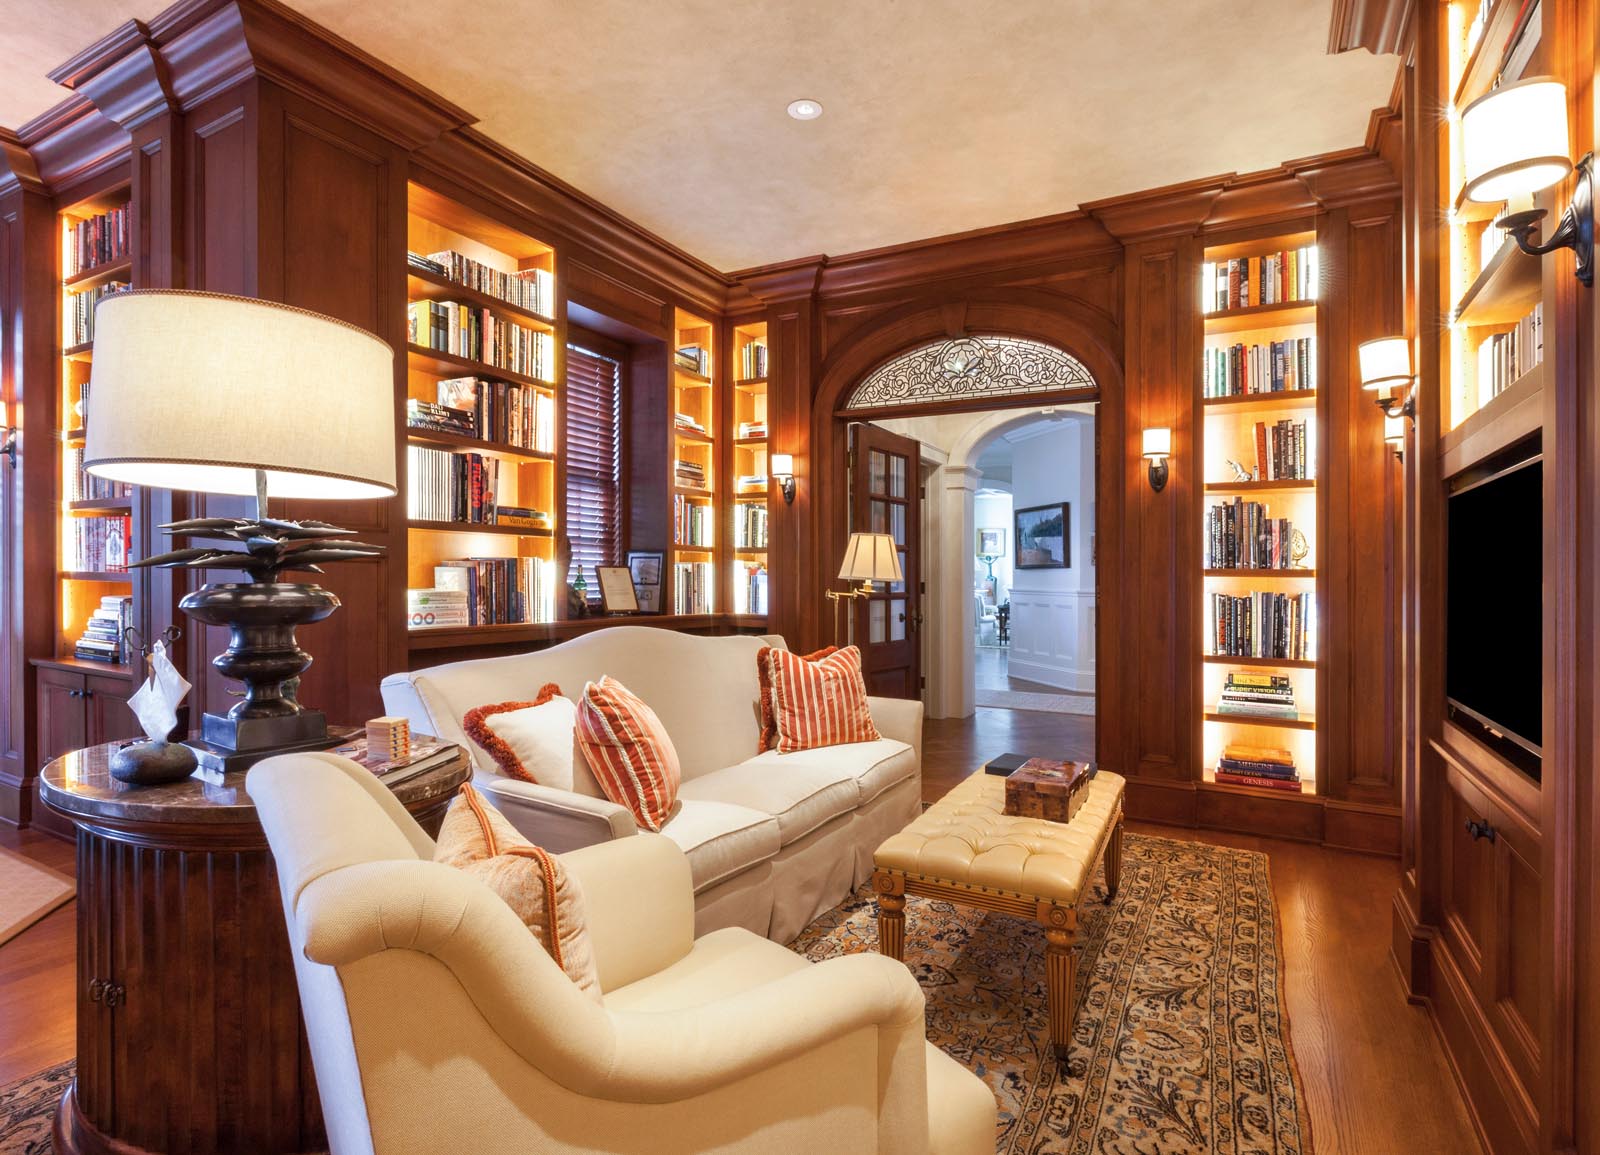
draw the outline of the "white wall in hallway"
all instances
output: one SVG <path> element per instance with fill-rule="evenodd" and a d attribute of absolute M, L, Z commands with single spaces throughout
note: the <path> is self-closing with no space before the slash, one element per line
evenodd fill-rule
<path fill-rule="evenodd" d="M 997 585 L 997 604 L 1005 602 L 1013 584 L 1014 544 L 1011 539 L 1013 535 L 1013 499 L 1009 493 L 980 493 L 974 498 L 976 530 L 1002 530 L 1006 547 L 1004 553 L 992 566 Z M 988 567 L 981 562 L 976 565 L 975 574 L 980 587 L 987 577 Z M 972 543 L 976 557 L 976 537 Z M 979 484 L 990 484 L 987 479 Z"/>

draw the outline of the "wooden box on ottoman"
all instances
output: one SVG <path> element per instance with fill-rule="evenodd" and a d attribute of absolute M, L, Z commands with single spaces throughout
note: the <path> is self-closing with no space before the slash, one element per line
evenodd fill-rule
<path fill-rule="evenodd" d="M 1080 762 L 1057 762 L 1039 758 L 1032 758 L 1005 779 L 1005 799 L 1004 812 L 1005 816 L 1034 818 L 1063 823 L 1069 822 L 1078 811 L 1087 795 L 1086 787 L 1091 777 L 1089 764 Z"/>

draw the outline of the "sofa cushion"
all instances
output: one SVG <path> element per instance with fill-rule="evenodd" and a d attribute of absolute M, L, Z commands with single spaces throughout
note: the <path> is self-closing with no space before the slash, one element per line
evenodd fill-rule
<path fill-rule="evenodd" d="M 784 760 L 775 765 L 759 765 L 753 760 L 712 772 L 684 784 L 680 793 L 683 798 L 730 803 L 774 816 L 778 824 L 781 845 L 788 845 L 835 818 L 856 809 L 860 795 L 850 764 L 818 760 L 808 765 Z"/>
<path fill-rule="evenodd" d="M 777 855 L 780 846 L 778 822 L 771 815 L 727 802 L 685 799 L 660 832 L 676 842 L 689 861 L 694 890 L 698 894 L 724 880 Z"/>
<path fill-rule="evenodd" d="M 830 768 L 854 781 L 858 791 L 856 806 L 865 805 L 891 786 L 917 774 L 918 766 L 915 750 L 909 744 L 893 739 L 880 738 L 874 741 L 820 748 L 786 754 L 770 751 L 758 755 L 741 765 L 763 768 L 765 772 L 780 773 L 791 769 Z"/>

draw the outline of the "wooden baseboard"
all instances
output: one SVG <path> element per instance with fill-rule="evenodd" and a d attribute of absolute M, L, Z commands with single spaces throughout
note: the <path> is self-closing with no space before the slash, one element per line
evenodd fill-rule
<path fill-rule="evenodd" d="M 1391 906 L 1391 959 L 1395 966 L 1408 999 L 1411 1003 L 1428 1004 L 1431 999 L 1433 981 L 1432 976 L 1431 949 L 1434 938 L 1433 928 L 1421 926 L 1402 889 L 1396 889 Z"/>
<path fill-rule="evenodd" d="M 19 829 L 28 826 L 33 816 L 33 809 L 37 804 L 31 780 L 18 778 L 7 770 L 0 768 L 0 822 Z"/>
<path fill-rule="evenodd" d="M 1399 857 L 1401 826 L 1399 809 L 1296 794 L 1280 797 L 1256 791 L 1238 790 L 1201 783 L 1126 775 L 1125 812 L 1131 820 L 1183 827 L 1214 830 L 1314 843 L 1333 849 L 1391 857 Z"/>
<path fill-rule="evenodd" d="M 1400 857 L 1402 832 L 1401 813 L 1398 808 L 1328 799 L 1324 803 L 1324 820 L 1323 843 L 1329 847 L 1396 858 Z"/>
<path fill-rule="evenodd" d="M 1127 817 L 1134 820 L 1189 827 L 1195 827 L 1195 791 L 1191 783 L 1125 776 L 1124 812 Z"/>

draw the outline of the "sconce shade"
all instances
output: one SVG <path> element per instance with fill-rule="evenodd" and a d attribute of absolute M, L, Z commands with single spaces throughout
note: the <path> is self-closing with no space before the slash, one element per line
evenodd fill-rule
<path fill-rule="evenodd" d="M 1171 429 L 1163 427 L 1143 429 L 1143 457 L 1152 460 L 1160 460 L 1169 457 L 1171 453 Z"/>
<path fill-rule="evenodd" d="M 1531 194 L 1560 180 L 1572 170 L 1569 147 L 1566 88 L 1561 82 L 1549 77 L 1535 77 L 1500 86 L 1469 104 L 1461 114 L 1461 136 L 1467 198 L 1480 202 L 1499 202 L 1521 194 Z"/>
<path fill-rule="evenodd" d="M 1405 431 L 1405 416 L 1397 409 L 1393 415 L 1385 414 L 1384 419 L 1384 441 L 1391 446 L 1398 446 L 1404 443 Z"/>
<path fill-rule="evenodd" d="M 396 414 L 394 356 L 389 345 L 365 330 L 319 314 L 256 299 L 187 291 L 135 290 L 108 297 L 98 305 L 84 464 L 92 474 L 134 484 L 223 494 L 254 495 L 256 470 L 265 471 L 268 495 L 286 498 L 360 499 L 392 496 L 396 491 Z"/>
<path fill-rule="evenodd" d="M 771 454 L 769 461 L 769 472 L 772 477 L 781 479 L 793 476 L 793 456 L 789 454 Z"/>
<path fill-rule="evenodd" d="M 891 535 L 880 533 L 851 533 L 838 578 L 849 581 L 882 581 L 897 582 L 904 579 L 895 542 Z"/>
<path fill-rule="evenodd" d="M 1412 376 L 1410 342 L 1404 337 L 1385 337 L 1361 343 L 1358 347 L 1358 358 L 1362 389 L 1375 390 L 1394 388 L 1409 382 Z"/>

